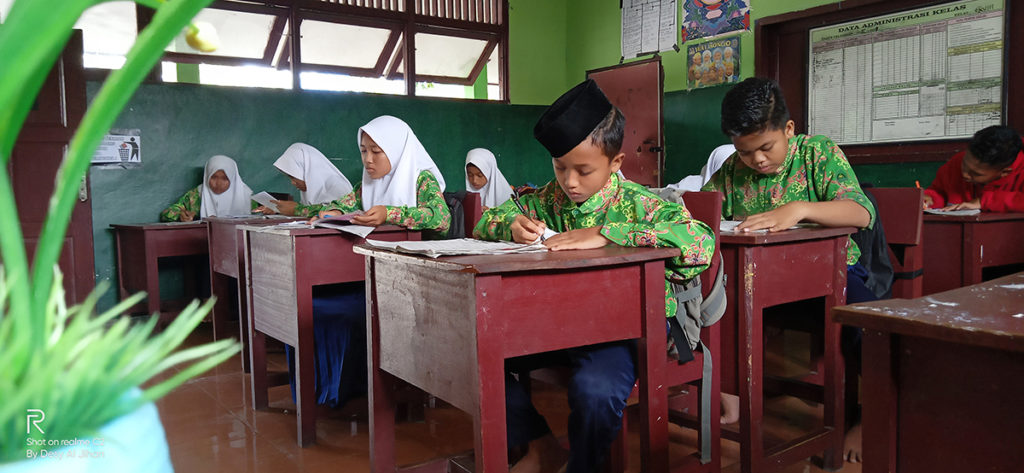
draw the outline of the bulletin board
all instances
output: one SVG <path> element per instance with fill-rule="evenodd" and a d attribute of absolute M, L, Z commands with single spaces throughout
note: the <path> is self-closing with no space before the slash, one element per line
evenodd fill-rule
<path fill-rule="evenodd" d="M 1003 123 L 1005 16 L 1004 0 L 963 0 L 809 29 L 808 133 L 829 135 L 839 144 L 881 143 L 914 140 L 967 139 L 980 129 Z"/>
<path fill-rule="evenodd" d="M 790 114 L 798 133 L 812 133 L 809 114 L 814 110 L 809 89 L 812 58 L 810 32 L 819 28 L 883 17 L 923 9 L 937 9 L 961 3 L 947 0 L 859 0 L 833 3 L 758 19 L 754 24 L 755 36 L 754 75 L 777 80 L 786 99 Z M 871 164 L 919 162 L 945 162 L 951 156 L 966 149 L 969 138 L 947 136 L 943 139 L 904 139 L 881 142 L 877 141 L 843 144 L 842 149 L 852 164 Z M 1024 87 L 1015 86 L 1024 82 L 1024 61 L 1014 59 L 1024 56 L 1024 29 L 1004 27 L 1001 104 L 1002 123 L 1015 129 L 1024 130 Z M 1024 25 L 1024 5 L 1015 0 L 1004 1 L 1002 13 L 1005 25 Z M 836 135 L 834 139 L 841 141 L 843 135 Z M 814 130 L 822 130 L 815 123 Z"/>

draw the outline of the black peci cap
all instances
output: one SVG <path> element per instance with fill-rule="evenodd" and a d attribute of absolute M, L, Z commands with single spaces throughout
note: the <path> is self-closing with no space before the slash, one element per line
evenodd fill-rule
<path fill-rule="evenodd" d="M 590 134 L 612 109 L 612 105 L 593 79 L 587 79 L 558 98 L 541 116 L 534 128 L 534 136 L 549 152 L 554 159 L 563 156 L 587 138 Z"/>

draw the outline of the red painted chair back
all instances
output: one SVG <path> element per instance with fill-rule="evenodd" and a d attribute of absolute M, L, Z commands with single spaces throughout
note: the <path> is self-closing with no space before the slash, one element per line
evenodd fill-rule
<path fill-rule="evenodd" d="M 919 188 L 866 188 L 875 198 L 878 204 L 878 219 L 883 226 L 889 248 L 889 255 L 894 271 L 892 294 L 894 298 L 915 298 L 923 295 L 923 252 L 922 239 L 923 217 L 923 190 Z"/>

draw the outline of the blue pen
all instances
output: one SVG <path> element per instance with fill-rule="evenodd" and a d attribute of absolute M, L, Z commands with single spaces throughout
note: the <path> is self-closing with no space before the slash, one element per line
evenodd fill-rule
<path fill-rule="evenodd" d="M 511 196 L 511 199 L 515 204 L 519 210 L 525 217 L 529 218 L 525 209 L 519 200 L 519 195 L 517 191 L 513 188 Z M 545 241 L 546 239 L 542 233 L 540 237 L 541 242 Z"/>

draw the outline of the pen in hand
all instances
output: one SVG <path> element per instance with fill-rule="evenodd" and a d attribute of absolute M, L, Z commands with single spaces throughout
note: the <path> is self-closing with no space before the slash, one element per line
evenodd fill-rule
<path fill-rule="evenodd" d="M 515 204 L 518 209 L 524 217 L 530 218 L 527 213 L 520 201 L 518 192 L 513 188 L 511 195 L 511 199 Z M 546 239 L 542 231 L 540 238 L 541 243 L 546 240 Z"/>

